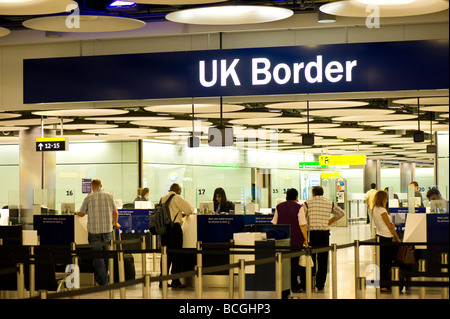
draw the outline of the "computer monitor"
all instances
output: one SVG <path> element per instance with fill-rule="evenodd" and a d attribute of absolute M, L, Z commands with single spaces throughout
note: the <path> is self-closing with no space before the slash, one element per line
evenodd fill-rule
<path fill-rule="evenodd" d="M 150 209 L 152 208 L 151 203 L 151 201 L 135 201 L 134 204 L 134 208 L 137 209 Z"/>
<path fill-rule="evenodd" d="M 430 212 L 433 213 L 448 213 L 448 203 L 447 201 L 442 199 L 443 200 L 431 200 L 430 203 Z"/>
<path fill-rule="evenodd" d="M 199 203 L 199 213 L 202 214 L 213 214 L 215 213 L 214 209 L 214 205 L 213 201 L 203 201 Z"/>
<path fill-rule="evenodd" d="M 414 197 L 415 207 L 421 207 L 422 203 L 422 198 L 420 197 Z"/>
<path fill-rule="evenodd" d="M 61 203 L 61 214 L 66 215 L 74 214 L 75 212 L 75 203 Z"/>

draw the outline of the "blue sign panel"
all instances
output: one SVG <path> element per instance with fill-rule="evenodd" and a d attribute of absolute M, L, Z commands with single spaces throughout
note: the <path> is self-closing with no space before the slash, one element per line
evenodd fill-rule
<path fill-rule="evenodd" d="M 342 44 L 265 48 L 235 49 L 97 56 L 33 59 L 24 59 L 24 103 L 66 102 L 200 97 L 321 93 L 342 92 L 449 89 L 449 52 L 448 41 L 404 41 L 396 42 Z"/>
<path fill-rule="evenodd" d="M 119 212 L 118 222 L 121 226 L 122 232 L 126 233 L 130 233 L 143 234 L 148 232 L 148 227 L 150 215 L 153 210 L 147 209 L 120 209 Z"/>

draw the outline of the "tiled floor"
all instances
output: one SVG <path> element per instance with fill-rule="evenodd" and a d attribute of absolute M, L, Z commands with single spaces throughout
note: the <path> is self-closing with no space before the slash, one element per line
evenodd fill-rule
<path fill-rule="evenodd" d="M 355 299 L 354 258 L 354 247 L 339 249 L 337 253 L 337 295 L 338 299 Z M 370 225 L 364 224 L 350 224 L 346 227 L 333 227 L 331 232 L 330 243 L 343 244 L 352 243 L 356 240 L 365 240 L 371 238 L 371 230 Z M 360 245 L 360 275 L 366 277 L 370 275 L 371 268 L 375 257 L 374 250 L 374 246 Z M 229 299 L 228 287 L 213 287 L 207 283 L 212 282 L 217 283 L 216 278 L 205 278 L 202 297 L 206 299 Z M 195 299 L 195 289 L 189 284 L 188 287 L 183 289 L 168 288 L 168 299 Z M 324 290 L 320 292 L 312 292 L 311 299 L 331 299 L 332 297 L 330 272 L 327 278 L 326 286 Z M 143 294 L 141 285 L 126 288 L 126 299 L 142 299 Z M 275 297 L 274 292 L 246 292 L 246 299 L 271 299 Z M 378 298 L 376 295 L 376 289 L 372 287 L 367 287 L 365 297 L 368 299 L 392 299 L 391 293 L 381 293 Z M 419 287 L 411 287 L 407 290 L 400 293 L 399 299 L 419 299 Z M 426 299 L 441 299 L 442 288 L 427 288 L 426 289 Z M 159 287 L 158 283 L 151 283 L 151 299 L 162 299 L 162 291 Z M 103 292 L 80 297 L 81 299 L 85 298 L 94 299 L 105 299 L 109 298 L 108 292 Z M 140 256 L 135 258 L 137 278 L 141 277 L 141 271 Z M 291 298 L 306 299 L 306 293 L 298 293 L 289 297 Z M 150 255 L 148 259 L 147 269 L 152 269 L 152 260 Z M 114 294 L 114 298 L 121 298 L 118 289 Z M 238 298 L 238 294 L 237 285 L 235 285 L 235 298 Z M 159 258 L 156 264 L 159 265 Z M 153 274 L 158 275 L 159 271 Z"/>

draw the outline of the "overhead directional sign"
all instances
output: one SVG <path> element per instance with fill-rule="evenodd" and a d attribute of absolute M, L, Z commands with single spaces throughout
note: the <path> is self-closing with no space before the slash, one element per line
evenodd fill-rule
<path fill-rule="evenodd" d="M 322 165 L 365 165 L 366 163 L 366 155 L 330 155 L 328 156 L 319 156 L 319 164 Z"/>
<path fill-rule="evenodd" d="M 324 165 L 320 165 L 319 162 L 299 162 L 299 168 L 308 169 L 314 169 L 325 168 L 326 166 Z"/>
<path fill-rule="evenodd" d="M 52 137 L 50 138 L 36 138 L 36 151 L 65 151 L 66 149 L 66 138 L 64 137 Z"/>

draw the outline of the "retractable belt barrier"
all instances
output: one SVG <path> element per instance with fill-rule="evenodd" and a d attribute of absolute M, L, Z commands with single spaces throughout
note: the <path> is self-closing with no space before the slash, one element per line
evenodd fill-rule
<path fill-rule="evenodd" d="M 359 249 L 360 245 L 390 246 L 395 245 L 448 246 L 448 242 L 430 243 L 381 243 L 372 239 L 339 245 L 334 244 L 326 247 L 295 247 L 287 246 L 265 247 L 258 247 L 259 251 L 267 249 L 275 252 L 275 256 L 260 259 L 250 260 L 241 259 L 237 262 L 227 264 L 203 268 L 201 255 L 211 254 L 246 255 L 256 254 L 255 245 L 236 245 L 232 243 L 197 243 L 197 248 L 169 249 L 163 245 L 160 249 L 146 249 L 145 244 L 141 245 L 142 249 L 117 249 L 117 245 L 145 242 L 145 234 L 141 238 L 125 240 L 118 240 L 84 245 L 58 246 L 0 246 L 0 276 L 9 275 L 17 273 L 18 298 L 23 298 L 24 280 L 23 269 L 24 265 L 53 264 L 70 260 L 102 258 L 116 258 L 121 253 L 141 254 L 160 253 L 163 266 L 160 276 L 150 276 L 143 267 L 143 277 L 116 283 L 112 282 L 106 285 L 86 288 L 74 288 L 68 291 L 49 293 L 45 290 L 39 291 L 39 295 L 30 297 L 30 299 L 40 299 L 72 298 L 83 295 L 106 291 L 110 291 L 110 298 L 114 298 L 111 291 L 141 284 L 143 285 L 143 298 L 150 298 L 150 282 L 162 282 L 163 298 L 167 298 L 167 280 L 191 277 L 195 277 L 195 292 L 196 298 L 202 299 L 202 276 L 228 270 L 230 278 L 230 299 L 234 297 L 234 269 L 238 267 L 239 298 L 245 298 L 245 267 L 248 266 L 275 263 L 276 275 L 276 297 L 281 299 L 281 291 L 282 259 L 298 257 L 304 255 L 308 256 L 319 253 L 332 251 L 332 277 L 332 298 L 337 300 L 336 252 L 340 249 L 355 248 L 355 293 L 357 299 L 365 298 L 365 278 L 359 276 Z M 379 280 L 380 284 L 389 284 L 394 287 L 392 294 L 394 299 L 398 297 L 398 287 L 439 287 L 443 288 L 442 296 L 448 298 L 448 268 L 447 253 L 443 253 L 441 272 L 425 272 L 424 266 L 417 272 L 404 273 L 409 277 L 419 276 L 419 281 L 410 281 L 398 277 L 398 269 L 393 269 L 391 281 Z M 168 275 L 167 270 L 167 253 L 188 254 L 197 254 L 197 261 L 194 270 Z M 307 257 L 306 299 L 311 298 L 311 270 L 312 266 Z M 44 250 L 48 250 L 52 257 L 47 260 L 35 257 Z M 114 250 L 96 251 L 89 249 L 101 246 L 114 247 Z M 444 281 L 425 281 L 425 277 L 440 277 Z M 40 252 L 36 253 L 32 248 L 39 248 Z M 17 263 L 17 267 L 11 267 L 11 263 Z M 421 292 L 421 299 L 426 295 Z M 110 272 L 113 270 L 110 262 Z M 123 271 L 123 266 L 118 269 Z M 26 254 L 32 250 L 32 254 Z"/>

